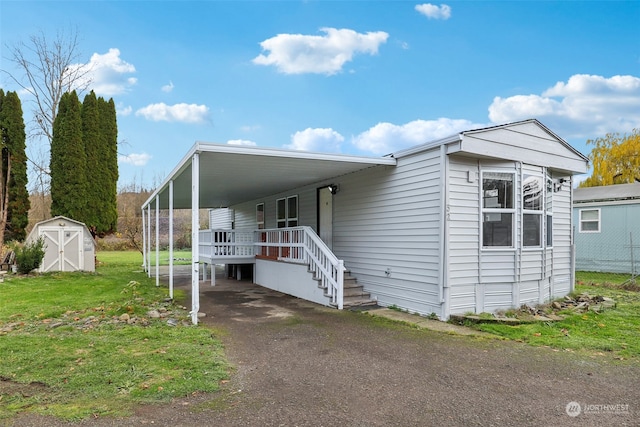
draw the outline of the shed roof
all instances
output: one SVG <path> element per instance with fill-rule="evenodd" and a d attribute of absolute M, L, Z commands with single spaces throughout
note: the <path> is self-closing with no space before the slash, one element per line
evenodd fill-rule
<path fill-rule="evenodd" d="M 580 203 L 610 201 L 631 200 L 638 199 L 640 202 L 640 183 L 631 183 L 627 184 L 622 184 L 594 187 L 574 188 L 574 203 Z"/>

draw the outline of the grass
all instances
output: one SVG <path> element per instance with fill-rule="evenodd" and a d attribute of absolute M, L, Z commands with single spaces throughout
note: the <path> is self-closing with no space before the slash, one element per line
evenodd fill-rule
<path fill-rule="evenodd" d="M 133 406 L 140 403 L 160 402 L 197 392 L 210 392 L 218 390 L 220 381 L 228 377 L 229 368 L 223 353 L 222 345 L 210 329 L 189 325 L 187 311 L 167 299 L 167 289 L 159 287 L 140 270 L 141 254 L 133 252 L 98 253 L 101 263 L 96 273 L 57 273 L 26 277 L 8 277 L 0 286 L 0 419 L 10 417 L 21 412 L 30 412 L 73 420 L 104 415 L 125 416 L 132 413 Z M 168 326 L 167 318 L 151 319 L 146 315 L 150 309 L 166 310 L 179 326 Z M 123 314 L 138 321 L 132 324 L 119 320 Z M 176 298 L 184 298 L 184 294 L 176 292 Z"/>
<path fill-rule="evenodd" d="M 616 301 L 616 306 L 597 313 L 591 311 L 584 313 L 577 313 L 567 310 L 558 313 L 566 317 L 561 321 L 515 325 L 493 324 L 484 324 L 474 325 L 475 328 L 507 338 L 538 346 L 544 346 L 569 351 L 582 351 L 601 356 L 608 355 L 619 360 L 629 359 L 636 363 L 640 361 L 640 293 L 636 290 L 625 290 L 621 286 L 630 276 L 612 275 L 599 273 L 597 277 L 589 273 L 589 281 L 585 280 L 579 271 L 576 282 L 588 284 L 577 285 L 575 294 L 587 293 L 592 296 L 599 295 L 612 298 Z"/>

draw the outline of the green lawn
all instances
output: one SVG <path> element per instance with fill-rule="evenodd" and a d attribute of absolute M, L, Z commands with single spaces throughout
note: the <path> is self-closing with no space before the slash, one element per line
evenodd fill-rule
<path fill-rule="evenodd" d="M 560 312 L 566 319 L 556 322 L 543 322 L 513 326 L 501 324 L 481 324 L 474 327 L 499 335 L 503 337 L 539 346 L 546 346 L 565 351 L 585 351 L 596 357 L 609 356 L 619 360 L 631 359 L 634 363 L 640 361 L 640 293 L 637 289 L 629 290 L 621 286 L 630 276 L 601 273 L 596 274 L 577 272 L 577 282 L 584 284 L 576 286 L 575 294 L 587 293 L 592 296 L 603 296 L 613 298 L 616 302 L 616 306 L 597 313 L 591 311 L 577 314 L 569 310 Z"/>
<path fill-rule="evenodd" d="M 134 252 L 102 252 L 97 254 L 100 264 L 96 273 L 57 273 L 26 277 L 9 276 L 0 285 L 0 419 L 25 411 L 76 419 L 92 416 L 129 414 L 136 403 L 164 401 L 199 391 L 210 392 L 218 389 L 220 380 L 228 377 L 228 367 L 221 344 L 209 328 L 190 325 L 188 314 L 180 305 L 166 300 L 167 289 L 159 287 L 141 271 L 141 254 Z M 146 314 L 152 309 L 168 313 L 166 318 L 153 319 Z M 176 326 L 169 326 L 167 319 L 175 320 Z M 176 292 L 176 299 L 184 298 L 183 294 Z"/>

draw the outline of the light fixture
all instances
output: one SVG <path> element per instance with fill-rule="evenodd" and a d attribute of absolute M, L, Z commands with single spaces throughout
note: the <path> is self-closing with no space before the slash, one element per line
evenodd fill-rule
<path fill-rule="evenodd" d="M 339 191 L 339 186 L 335 184 L 331 184 L 327 186 L 327 187 L 330 193 L 334 195 Z"/>

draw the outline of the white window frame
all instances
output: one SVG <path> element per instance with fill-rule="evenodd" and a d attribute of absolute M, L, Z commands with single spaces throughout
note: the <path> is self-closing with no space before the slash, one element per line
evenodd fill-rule
<path fill-rule="evenodd" d="M 521 240 L 523 250 L 540 250 L 545 246 L 546 242 L 545 224 L 547 219 L 545 213 L 546 203 L 547 201 L 545 192 L 546 182 L 545 177 L 539 173 L 523 172 L 521 181 L 520 192 L 522 204 L 521 221 Z M 539 180 L 540 186 L 540 199 L 539 203 L 540 209 L 525 209 L 525 205 L 524 200 L 525 196 L 524 189 L 525 182 L 527 177 L 533 177 Z M 539 226 L 538 231 L 538 245 L 526 245 L 525 238 L 525 216 L 534 216 L 538 217 L 538 222 Z"/>
<path fill-rule="evenodd" d="M 260 229 L 264 229 L 265 227 L 265 204 L 264 202 L 262 203 L 257 203 L 256 206 L 256 220 L 257 228 Z M 263 208 L 260 211 L 259 207 Z M 262 215 L 259 214 L 261 213 Z"/>
<path fill-rule="evenodd" d="M 276 199 L 276 227 L 281 228 L 297 226 L 298 224 L 298 215 L 299 209 L 298 196 L 294 195 L 283 198 Z M 291 212 L 290 206 L 290 202 L 295 200 L 295 215 Z M 280 202 L 284 202 L 284 212 L 281 212 Z"/>
<path fill-rule="evenodd" d="M 579 233 L 583 233 L 592 234 L 601 232 L 601 208 L 583 208 L 579 210 Z M 583 211 L 594 211 L 598 213 L 597 226 L 597 230 L 583 230 L 583 223 L 587 222 L 591 223 L 596 221 L 594 220 L 583 220 Z"/>
<path fill-rule="evenodd" d="M 553 200 L 554 188 L 553 181 L 552 177 L 548 171 L 545 178 L 546 187 L 545 188 L 545 206 L 544 204 L 545 216 L 544 220 L 545 222 L 545 230 L 543 236 L 546 248 L 553 248 Z"/>
<path fill-rule="evenodd" d="M 481 170 L 480 183 L 480 197 L 481 219 L 480 236 L 481 248 L 488 251 L 495 250 L 515 250 L 516 246 L 516 201 L 517 187 L 516 172 L 512 170 L 497 170 L 490 169 L 486 170 Z M 512 184 L 511 199 L 511 208 L 505 208 L 485 207 L 485 199 L 486 197 L 484 185 L 484 180 L 486 174 L 501 174 L 510 175 Z M 507 246 L 499 246 L 495 245 L 487 246 L 484 245 L 484 228 L 485 223 L 491 215 L 498 214 L 511 214 L 511 245 Z"/>

